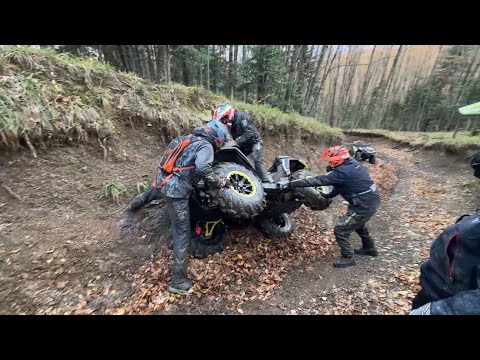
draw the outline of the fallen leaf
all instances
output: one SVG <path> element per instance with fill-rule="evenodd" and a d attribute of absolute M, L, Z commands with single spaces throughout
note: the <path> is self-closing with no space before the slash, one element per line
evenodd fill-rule
<path fill-rule="evenodd" d="M 123 308 L 117 309 L 116 314 L 117 315 L 124 315 L 125 313 L 125 308 L 121 307 Z"/>

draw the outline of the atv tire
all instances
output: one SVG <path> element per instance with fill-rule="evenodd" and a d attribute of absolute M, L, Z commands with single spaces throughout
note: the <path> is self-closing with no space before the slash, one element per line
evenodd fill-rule
<path fill-rule="evenodd" d="M 206 235 L 205 221 L 200 221 L 193 227 L 190 245 L 190 253 L 196 258 L 206 258 L 210 254 L 217 253 L 223 251 L 227 243 L 226 228 L 225 224 L 221 221 L 214 226 L 210 234 Z"/>
<path fill-rule="evenodd" d="M 266 205 L 265 194 L 261 181 L 253 172 L 242 166 L 235 163 L 220 163 L 213 168 L 217 176 L 228 178 L 232 184 L 232 188 L 217 189 L 212 191 L 211 194 L 218 203 L 220 211 L 232 218 L 239 219 L 251 219 L 260 214 Z"/>
<path fill-rule="evenodd" d="M 376 159 L 375 155 L 371 155 L 369 159 L 369 163 L 371 164 L 375 164 L 376 163 Z"/>
<path fill-rule="evenodd" d="M 357 151 L 354 156 L 355 160 L 359 161 L 363 161 L 363 156 L 361 152 L 359 151 Z"/>
<path fill-rule="evenodd" d="M 263 217 L 259 221 L 259 226 L 262 232 L 268 237 L 274 239 L 278 239 L 285 238 L 289 236 L 293 233 L 293 226 L 292 222 L 289 217 L 287 213 L 282 213 L 274 216 Z"/>
<path fill-rule="evenodd" d="M 313 187 L 307 187 L 303 188 L 298 188 L 294 189 L 294 195 L 308 207 L 313 210 L 320 211 L 325 209 L 329 207 L 332 201 L 331 199 L 328 199 L 322 196 L 320 192 L 317 188 Z M 316 175 L 308 170 L 302 169 L 292 174 L 292 180 L 296 180 L 303 179 L 310 177 L 315 177 Z M 320 187 L 325 194 L 329 192 L 331 188 L 329 187 Z"/>

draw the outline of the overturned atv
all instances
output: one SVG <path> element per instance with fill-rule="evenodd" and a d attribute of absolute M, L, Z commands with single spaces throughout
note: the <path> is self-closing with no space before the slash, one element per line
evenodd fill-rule
<path fill-rule="evenodd" d="M 223 250 L 226 244 L 226 232 L 228 224 L 242 224 L 253 223 L 266 235 L 271 238 L 283 238 L 289 236 L 293 231 L 293 224 L 288 216 L 303 204 L 314 210 L 325 210 L 332 201 L 323 197 L 318 189 L 314 188 L 288 189 L 281 190 L 282 185 L 287 184 L 290 180 L 308 178 L 316 175 L 307 170 L 307 166 L 300 160 L 286 156 L 278 156 L 268 171 L 269 183 L 263 183 L 246 156 L 237 147 L 223 148 L 215 154 L 214 171 L 218 176 L 228 178 L 232 184 L 231 188 L 212 190 L 206 190 L 202 181 L 198 182 L 190 199 L 191 217 L 193 233 L 191 245 L 191 252 L 196 257 L 204 257 Z M 331 187 L 322 187 L 321 191 L 327 193 L 331 191 Z"/>

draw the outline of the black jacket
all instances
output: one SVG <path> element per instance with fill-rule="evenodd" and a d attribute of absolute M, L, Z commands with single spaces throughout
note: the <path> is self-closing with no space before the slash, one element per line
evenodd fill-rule
<path fill-rule="evenodd" d="M 480 315 L 480 210 L 473 214 L 464 217 L 455 224 L 447 228 L 436 238 L 431 247 L 429 260 L 421 266 L 420 283 L 422 289 L 417 295 L 412 304 L 415 309 L 431 301 L 431 315 L 468 314 L 475 314 Z"/>
<path fill-rule="evenodd" d="M 262 141 L 261 136 L 257 129 L 248 115 L 243 112 L 236 112 L 232 121 L 231 132 L 233 138 L 237 143 L 241 147 L 251 147 L 254 143 Z"/>
<path fill-rule="evenodd" d="M 359 213 L 375 213 L 378 209 L 380 205 L 380 196 L 374 185 L 366 168 L 356 160 L 352 159 L 346 159 L 344 163 L 334 168 L 329 174 L 306 179 L 291 181 L 291 188 L 331 185 L 334 185 L 334 191 L 327 197 L 333 197 L 339 194 Z"/>

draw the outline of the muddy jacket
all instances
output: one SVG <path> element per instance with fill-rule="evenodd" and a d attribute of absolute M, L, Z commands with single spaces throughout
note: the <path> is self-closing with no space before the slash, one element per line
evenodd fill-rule
<path fill-rule="evenodd" d="M 380 205 L 380 196 L 366 168 L 356 160 L 352 159 L 347 159 L 344 163 L 334 168 L 329 174 L 306 179 L 291 181 L 291 188 L 330 185 L 334 185 L 334 191 L 327 197 L 333 197 L 339 194 L 349 203 L 351 208 L 358 214 L 372 214 L 376 212 Z"/>
<path fill-rule="evenodd" d="M 218 187 L 220 180 L 214 173 L 211 164 L 214 159 L 214 148 L 212 144 L 206 140 L 208 137 L 202 129 L 200 128 L 193 131 L 192 134 L 202 139 L 192 143 L 185 148 L 175 162 L 175 166 L 180 168 L 182 167 L 195 166 L 195 169 L 183 170 L 176 173 L 160 190 L 163 195 L 172 198 L 185 198 L 189 197 L 193 188 L 193 184 L 196 184 L 203 177 L 209 186 Z M 167 175 L 159 170 L 156 181 L 159 185 Z"/>
<path fill-rule="evenodd" d="M 261 142 L 262 140 L 261 136 L 257 129 L 248 115 L 243 112 L 238 112 L 234 114 L 234 119 L 232 120 L 231 133 L 234 139 L 237 143 L 239 147 L 247 147 L 252 148 L 254 143 Z"/>
<path fill-rule="evenodd" d="M 466 314 L 475 314 L 480 315 L 480 210 L 473 214 L 465 216 L 455 224 L 449 227 L 435 239 L 431 247 L 429 260 L 421 266 L 420 282 L 422 289 L 413 301 L 413 307 L 417 308 L 431 301 L 431 315 Z"/>

